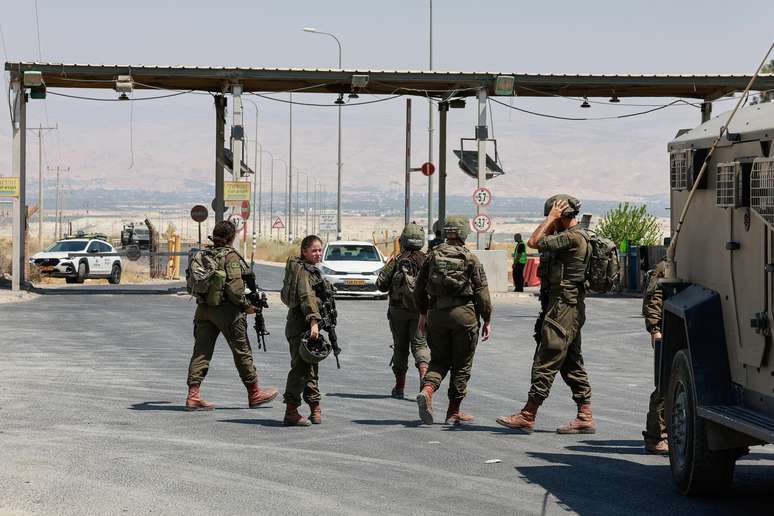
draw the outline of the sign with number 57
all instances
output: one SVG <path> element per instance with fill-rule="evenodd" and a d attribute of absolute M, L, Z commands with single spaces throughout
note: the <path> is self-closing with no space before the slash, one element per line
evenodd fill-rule
<path fill-rule="evenodd" d="M 490 216 L 485 214 L 479 214 L 471 220 L 471 225 L 472 229 L 478 233 L 486 233 L 492 230 L 493 224 L 492 220 Z"/>
<path fill-rule="evenodd" d="M 473 194 L 473 200 L 476 205 L 481 207 L 485 207 L 491 204 L 492 200 L 492 195 L 491 191 L 487 188 L 482 187 L 476 189 Z"/>

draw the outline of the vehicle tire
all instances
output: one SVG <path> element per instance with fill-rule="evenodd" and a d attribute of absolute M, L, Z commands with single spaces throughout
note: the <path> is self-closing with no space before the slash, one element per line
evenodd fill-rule
<path fill-rule="evenodd" d="M 81 262 L 78 267 L 77 275 L 75 279 L 76 283 L 80 284 L 84 283 L 85 280 L 88 273 L 87 266 L 85 262 Z"/>
<path fill-rule="evenodd" d="M 673 479 L 681 494 L 690 495 L 721 494 L 730 486 L 733 476 L 737 450 L 710 450 L 708 445 L 706 421 L 696 415 L 696 397 L 691 365 L 687 350 L 681 350 L 675 355 L 672 365 L 668 391 L 665 401 L 665 417 L 667 421 L 670 463 Z"/>
<path fill-rule="evenodd" d="M 121 266 L 117 263 L 115 263 L 112 268 L 110 276 L 107 281 L 111 284 L 120 284 L 121 278 L 121 272 L 122 274 Z"/>
<path fill-rule="evenodd" d="M 66 283 L 68 284 L 72 284 L 77 283 L 77 278 L 75 277 L 65 277 Z"/>

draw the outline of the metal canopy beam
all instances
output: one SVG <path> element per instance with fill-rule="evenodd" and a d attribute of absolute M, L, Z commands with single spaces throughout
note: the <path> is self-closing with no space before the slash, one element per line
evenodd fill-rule
<path fill-rule="evenodd" d="M 594 75 L 416 71 L 349 70 L 242 68 L 222 68 L 60 64 L 26 62 L 18 63 L 7 62 L 4 68 L 14 77 L 31 70 L 42 72 L 45 84 L 50 88 L 68 88 L 113 89 L 118 75 L 132 75 L 135 89 L 191 90 L 218 92 L 227 91 L 231 83 L 238 82 L 245 92 L 274 92 L 296 90 L 318 93 L 345 93 L 351 91 L 352 75 L 368 75 L 367 85 L 358 88 L 358 93 L 375 94 L 406 94 L 446 96 L 450 90 L 457 90 L 459 96 L 474 96 L 483 85 L 489 95 L 494 95 L 495 79 L 501 75 L 513 76 L 515 80 L 515 92 L 516 96 L 543 97 L 547 96 L 630 97 L 680 97 L 712 100 L 726 94 L 743 90 L 752 76 L 747 75 Z M 753 90 L 774 89 L 774 75 L 760 75 L 754 84 Z"/>

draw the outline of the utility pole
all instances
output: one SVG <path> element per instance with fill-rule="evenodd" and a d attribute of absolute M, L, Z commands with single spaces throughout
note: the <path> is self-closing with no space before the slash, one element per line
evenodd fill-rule
<path fill-rule="evenodd" d="M 60 172 L 69 172 L 71 167 L 63 168 L 58 166 L 55 168 L 56 172 L 56 196 L 55 221 L 54 240 L 61 238 L 62 208 L 62 196 L 60 193 Z M 48 172 L 55 170 L 51 167 L 47 167 Z"/>
<path fill-rule="evenodd" d="M 292 162 L 293 158 L 292 151 L 292 120 L 293 122 L 292 113 L 292 92 L 290 93 L 289 114 L 289 151 L 288 174 L 288 192 L 286 209 L 287 229 L 288 241 L 293 242 L 292 211 L 292 190 L 293 186 L 292 175 Z"/>
<path fill-rule="evenodd" d="M 487 89 L 481 88 L 478 92 L 478 124 L 476 127 L 477 151 L 478 160 L 477 167 L 477 178 L 478 188 L 482 188 L 486 187 L 486 157 L 488 133 L 487 122 Z M 477 250 L 485 250 L 485 234 L 479 232 L 477 235 Z M 477 205 L 477 215 L 485 214 L 486 208 Z"/>
<path fill-rule="evenodd" d="M 433 164 L 433 143 L 434 121 L 433 105 L 432 100 L 428 97 L 428 162 Z M 428 241 L 430 237 L 433 220 L 433 175 L 428 175 L 428 189 L 427 204 L 428 208 L 427 233 Z M 432 0 L 429 0 L 429 70 L 433 70 L 433 28 L 432 5 Z"/>
<path fill-rule="evenodd" d="M 309 230 L 309 177 L 307 174 L 306 179 L 306 185 L 305 198 L 306 196 L 305 205 L 305 234 L 311 234 Z"/>
<path fill-rule="evenodd" d="M 38 173 L 38 245 L 42 250 L 42 227 L 44 215 L 43 207 L 44 207 L 43 199 L 42 176 L 43 136 L 45 132 L 58 129 L 58 123 L 53 127 L 43 127 L 42 124 L 37 128 L 28 128 L 26 129 L 37 133 L 38 141 Z"/>

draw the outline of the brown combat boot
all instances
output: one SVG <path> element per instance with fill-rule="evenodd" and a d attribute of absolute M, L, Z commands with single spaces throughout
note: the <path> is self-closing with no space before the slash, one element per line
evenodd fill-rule
<path fill-rule="evenodd" d="M 312 424 L 321 424 L 321 408 L 319 402 L 313 402 L 309 404 L 311 411 L 310 418 L 309 418 Z"/>
<path fill-rule="evenodd" d="M 416 399 L 418 404 L 419 416 L 424 424 L 433 425 L 432 406 L 432 397 L 435 389 L 432 384 L 427 383 L 422 388 Z"/>
<path fill-rule="evenodd" d="M 279 394 L 276 388 L 270 388 L 262 390 L 260 389 L 257 381 L 251 384 L 245 384 L 248 395 L 248 402 L 249 408 L 255 408 L 271 401 Z"/>
<path fill-rule="evenodd" d="M 420 385 L 421 386 L 424 380 L 424 378 L 428 371 L 429 365 L 425 362 L 421 362 L 418 366 L 418 371 L 419 375 Z"/>
<path fill-rule="evenodd" d="M 401 372 L 397 371 L 394 371 L 395 379 L 396 383 L 391 392 L 391 397 L 398 399 L 403 399 L 405 386 L 406 374 L 405 370 Z"/>
<path fill-rule="evenodd" d="M 200 385 L 190 385 L 188 391 L 185 408 L 190 411 L 201 410 L 214 410 L 214 404 L 200 398 Z"/>
<path fill-rule="evenodd" d="M 286 410 L 283 422 L 284 426 L 299 426 L 304 427 L 311 426 L 311 422 L 299 414 L 298 409 L 298 405 L 286 404 Z"/>
<path fill-rule="evenodd" d="M 540 406 L 529 399 L 520 412 L 519 412 L 509 416 L 504 416 L 497 418 L 496 422 L 505 427 L 523 431 L 527 433 L 531 433 L 533 429 L 537 411 Z"/>
<path fill-rule="evenodd" d="M 596 424 L 592 417 L 591 403 L 585 403 L 578 405 L 577 417 L 565 426 L 557 429 L 557 433 L 562 434 L 594 434 L 596 430 Z"/>
<path fill-rule="evenodd" d="M 463 398 L 459 398 L 455 399 L 450 399 L 447 411 L 445 425 L 459 425 L 465 423 L 471 422 L 475 419 L 473 416 L 466 414 L 460 411 L 460 406 Z"/>
<path fill-rule="evenodd" d="M 645 450 L 649 453 L 656 455 L 664 456 L 669 454 L 669 448 L 668 443 L 666 439 L 655 442 L 651 441 L 645 441 Z"/>

